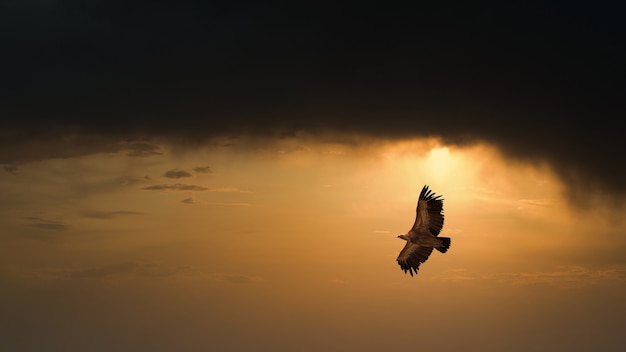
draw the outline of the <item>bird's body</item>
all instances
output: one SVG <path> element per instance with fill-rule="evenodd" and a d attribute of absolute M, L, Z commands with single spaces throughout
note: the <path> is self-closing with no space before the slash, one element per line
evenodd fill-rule
<path fill-rule="evenodd" d="M 451 241 L 449 237 L 437 237 L 443 226 L 444 219 L 443 214 L 443 199 L 431 192 L 428 188 L 428 186 L 424 186 L 419 197 L 416 210 L 416 219 L 412 228 L 405 234 L 399 235 L 398 237 L 408 242 L 398 256 L 397 261 L 401 268 L 406 274 L 407 270 L 412 276 L 418 272 L 420 264 L 426 261 L 435 248 L 443 254 L 449 249 Z"/>
<path fill-rule="evenodd" d="M 411 229 L 408 234 L 399 236 L 401 238 L 416 245 L 421 246 L 437 248 L 444 245 L 443 239 L 433 235 L 428 234 L 420 235 L 416 232 Z"/>

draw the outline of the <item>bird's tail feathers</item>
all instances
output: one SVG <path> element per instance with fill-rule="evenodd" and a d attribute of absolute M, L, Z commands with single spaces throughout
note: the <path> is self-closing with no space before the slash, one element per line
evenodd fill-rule
<path fill-rule="evenodd" d="M 451 239 L 447 237 L 439 237 L 439 238 L 441 241 L 442 242 L 440 246 L 436 247 L 437 250 L 442 253 L 446 253 L 449 248 L 451 244 Z"/>

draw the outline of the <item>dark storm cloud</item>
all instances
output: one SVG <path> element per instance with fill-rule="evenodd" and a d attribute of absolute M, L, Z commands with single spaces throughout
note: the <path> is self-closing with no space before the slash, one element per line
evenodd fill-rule
<path fill-rule="evenodd" d="M 209 189 L 206 187 L 194 185 L 177 183 L 178 184 L 161 184 L 145 187 L 141 190 L 154 190 L 175 191 L 204 191 Z"/>
<path fill-rule="evenodd" d="M 0 130 L 0 163 L 12 165 L 45 159 L 78 157 L 98 153 L 118 153 L 125 149 L 125 143 L 118 138 L 96 132 L 80 133 L 73 128 L 63 128 L 63 122 L 31 120 L 32 125 L 20 126 L 20 121 L 13 124 L 9 123 Z"/>
<path fill-rule="evenodd" d="M 626 75 L 626 24 L 621 17 L 624 5 L 618 2 L 596 6 L 559 1 L 525 2 L 467 2 L 463 4 L 421 3 L 412 8 L 390 2 L 304 6 L 256 2 L 232 4 L 207 2 L 94 2 L 60 1 L 43 4 L 28 0 L 6 3 L 0 12 L 3 78 L 0 88 L 0 113 L 11 121 L 0 133 L 0 163 L 15 164 L 50 157 L 70 157 L 96 152 L 125 150 L 121 142 L 154 138 L 192 146 L 213 137 L 238 135 L 273 136 L 302 132 L 364 135 L 377 138 L 441 137 L 445 142 L 459 144 L 483 141 L 495 144 L 510 158 L 549 163 L 577 195 L 596 190 L 622 198 L 626 195 L 626 168 L 621 160 L 626 146 L 620 121 L 626 114 L 624 102 Z M 157 146 L 147 143 L 132 146 L 129 155 L 142 156 L 159 154 Z"/>
<path fill-rule="evenodd" d="M 191 173 L 187 172 L 187 171 L 175 169 L 176 170 L 170 170 L 166 172 L 165 172 L 163 176 L 168 178 L 172 178 L 176 179 L 186 177 L 190 177 L 192 176 Z"/>

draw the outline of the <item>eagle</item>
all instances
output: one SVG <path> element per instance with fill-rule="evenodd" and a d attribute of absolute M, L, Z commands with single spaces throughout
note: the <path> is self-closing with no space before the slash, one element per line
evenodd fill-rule
<path fill-rule="evenodd" d="M 406 244 L 397 257 L 397 261 L 401 268 L 406 273 L 408 271 L 412 276 L 418 274 L 419 266 L 427 260 L 434 249 L 442 253 L 446 253 L 449 248 L 451 243 L 451 239 L 447 237 L 438 237 L 444 223 L 443 206 L 443 200 L 429 189 L 427 184 L 422 189 L 419 196 L 416 209 L 416 218 L 414 224 L 408 233 L 396 236 L 406 241 Z"/>

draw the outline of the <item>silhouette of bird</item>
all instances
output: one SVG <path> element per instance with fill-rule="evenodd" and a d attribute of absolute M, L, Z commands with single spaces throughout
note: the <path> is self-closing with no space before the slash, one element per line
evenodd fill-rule
<path fill-rule="evenodd" d="M 438 237 L 444 223 L 443 206 L 443 199 L 436 195 L 425 185 L 421 191 L 418 199 L 416 211 L 416 218 L 413 226 L 408 233 L 399 235 L 396 237 L 403 239 L 407 242 L 397 258 L 397 262 L 405 273 L 408 271 L 412 276 L 418 273 L 419 266 L 427 260 L 434 249 L 444 254 L 449 248 L 451 243 L 451 239 L 447 237 Z"/>

